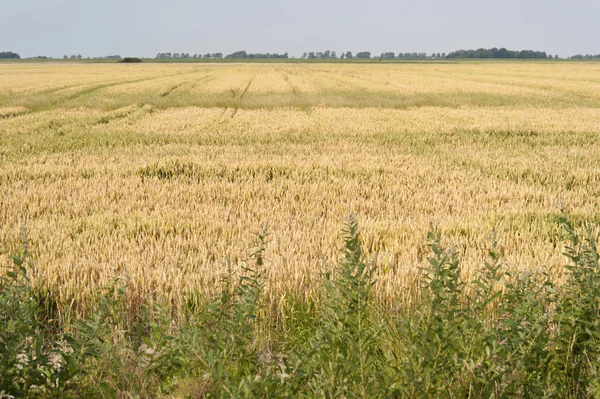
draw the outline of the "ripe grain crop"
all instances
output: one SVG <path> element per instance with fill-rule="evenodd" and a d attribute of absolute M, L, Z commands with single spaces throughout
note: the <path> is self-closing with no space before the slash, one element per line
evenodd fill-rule
<path fill-rule="evenodd" d="M 519 63 L 393 64 L 280 64 L 0 65 L 0 251 L 6 255 L 16 248 L 20 226 L 27 227 L 41 282 L 58 297 L 61 307 L 80 306 L 116 275 L 127 275 L 138 294 L 165 297 L 179 308 L 212 292 L 225 269 L 225 259 L 243 260 L 254 231 L 267 222 L 271 233 L 267 251 L 267 293 L 275 303 L 288 294 L 310 299 L 314 280 L 334 263 L 338 248 L 338 233 L 345 215 L 353 211 L 360 221 L 364 248 L 378 258 L 376 294 L 383 302 L 409 301 L 416 291 L 419 269 L 426 261 L 425 236 L 432 222 L 461 255 L 464 276 L 474 275 L 483 261 L 485 240 L 495 230 L 507 263 L 514 269 L 536 265 L 560 281 L 562 260 L 555 219 L 564 208 L 577 221 L 599 221 L 600 169 L 600 63 Z"/>

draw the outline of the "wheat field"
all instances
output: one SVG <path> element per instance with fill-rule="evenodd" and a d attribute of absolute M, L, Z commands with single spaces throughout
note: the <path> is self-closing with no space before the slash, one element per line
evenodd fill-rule
<path fill-rule="evenodd" d="M 374 64 L 0 64 L 0 251 L 5 257 L 18 246 L 21 226 L 27 229 L 39 283 L 56 294 L 61 308 L 78 308 L 116 276 L 127 276 L 136 294 L 166 298 L 179 308 L 214 291 L 228 260 L 236 264 L 248 256 L 254 233 L 267 223 L 270 234 L 267 250 L 268 294 L 275 304 L 289 296 L 311 298 L 315 280 L 335 262 L 340 244 L 339 233 L 344 217 L 352 211 L 360 222 L 363 245 L 378 263 L 376 295 L 388 304 L 410 300 L 417 289 L 419 269 L 427 260 L 426 234 L 432 223 L 463 259 L 463 273 L 466 277 L 479 271 L 490 237 L 495 233 L 506 263 L 514 270 L 546 270 L 559 281 L 563 261 L 555 218 L 564 210 L 579 222 L 600 222 L 600 63 L 532 62 L 459 63 Z"/>

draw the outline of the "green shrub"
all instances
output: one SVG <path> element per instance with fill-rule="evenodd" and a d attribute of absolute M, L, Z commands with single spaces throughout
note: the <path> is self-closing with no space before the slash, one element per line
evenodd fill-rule
<path fill-rule="evenodd" d="M 379 347 L 379 330 L 375 316 L 377 312 L 371 291 L 374 283 L 374 265 L 368 262 L 363 255 L 358 235 L 358 227 L 354 217 L 350 216 L 342 233 L 344 244 L 336 275 L 326 274 L 323 285 L 324 292 L 323 301 L 317 314 L 318 320 L 313 336 L 307 340 L 304 355 L 299 359 L 306 375 L 306 386 L 313 397 L 376 397 L 383 393 L 385 385 L 381 372 L 383 361 Z"/>
<path fill-rule="evenodd" d="M 567 281 L 561 288 L 557 303 L 555 315 L 556 345 L 556 356 L 554 362 L 556 391 L 563 390 L 562 394 L 574 397 L 583 397 L 590 396 L 591 390 L 599 394 L 600 382 L 600 272 L 598 248 L 591 230 L 583 239 L 577 235 L 570 223 L 564 218 L 560 220 L 567 235 L 568 244 L 564 255 L 569 259 L 570 264 L 566 266 L 567 276 Z"/>
<path fill-rule="evenodd" d="M 84 316 L 71 315 L 69 322 L 55 318 L 52 295 L 33 286 L 30 277 L 35 271 L 29 260 L 26 243 L 0 279 L 0 397 L 179 397 L 336 398 L 467 397 L 472 398 L 597 397 L 600 392 L 600 257 L 591 231 L 582 239 L 565 219 L 560 221 L 567 233 L 565 283 L 557 288 L 546 273 L 531 271 L 511 275 L 505 271 L 493 241 L 479 276 L 473 282 L 461 279 L 459 256 L 443 246 L 440 235 L 429 233 L 429 265 L 423 272 L 420 294 L 410 306 L 399 304 L 395 309 L 383 308 L 372 295 L 377 268 L 362 251 L 356 220 L 350 216 L 342 232 L 343 246 L 337 267 L 323 276 L 319 300 L 308 302 L 291 300 L 284 304 L 285 320 L 272 320 L 264 293 L 267 231 L 259 233 L 251 257 L 238 268 L 229 264 L 219 292 L 204 305 L 191 306 L 182 318 L 174 319 L 169 305 L 138 298 L 135 310 L 126 306 L 130 292 L 127 282 L 119 278 L 102 293 L 93 308 Z"/>
<path fill-rule="evenodd" d="M 142 63 L 143 61 L 142 59 L 135 57 L 125 57 L 124 59 L 119 62 L 126 63 Z"/>
<path fill-rule="evenodd" d="M 55 330 L 53 321 L 47 318 L 40 301 L 40 292 L 34 288 L 29 277 L 34 268 L 30 262 L 26 238 L 24 234 L 22 251 L 10 257 L 13 263 L 0 277 L 0 397 L 61 397 L 62 393 L 67 390 L 77 374 L 77 366 L 73 363 L 71 341 L 68 336 Z"/>

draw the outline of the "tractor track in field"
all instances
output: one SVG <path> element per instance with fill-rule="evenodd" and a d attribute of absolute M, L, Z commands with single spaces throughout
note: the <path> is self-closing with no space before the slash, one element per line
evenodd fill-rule
<path fill-rule="evenodd" d="M 174 95 L 173 93 L 179 89 L 186 86 L 186 85 L 190 84 L 189 88 L 190 90 L 196 87 L 201 84 L 208 82 L 215 79 L 213 76 L 207 75 L 209 76 L 204 76 L 199 79 L 183 82 L 178 84 L 171 87 L 161 94 L 161 98 Z"/>
<path fill-rule="evenodd" d="M 291 74 L 287 71 L 281 68 L 273 68 L 282 75 L 284 80 L 288 84 L 292 91 L 294 95 L 295 100 L 298 102 L 297 107 L 303 111 L 308 115 L 311 115 L 312 111 L 312 105 L 307 101 L 305 96 L 303 101 L 303 96 L 297 88 L 290 80 L 290 76 Z M 293 75 L 301 80 L 303 79 L 297 75 Z"/>
<path fill-rule="evenodd" d="M 128 84 L 144 82 L 166 78 L 171 77 L 177 76 L 181 76 L 198 73 L 198 71 L 193 71 L 191 72 L 179 73 L 175 74 L 165 75 L 157 77 L 137 79 L 134 79 L 126 81 L 122 81 L 114 83 L 98 85 L 86 89 L 67 97 L 67 100 L 74 100 L 106 88 L 119 86 Z"/>
<path fill-rule="evenodd" d="M 207 83 L 212 81 L 216 79 L 216 77 L 211 75 L 208 75 L 203 78 L 197 80 L 190 86 L 190 90 L 195 88 L 201 84 Z"/>
<path fill-rule="evenodd" d="M 55 87 L 48 89 L 35 93 L 35 95 L 51 95 L 61 91 L 75 88 L 83 86 L 88 86 L 92 83 L 100 84 L 111 83 L 117 83 L 121 81 L 113 79 L 104 79 L 95 82 L 81 83 L 66 85 Z"/>
<path fill-rule="evenodd" d="M 92 126 L 97 126 L 111 123 L 111 122 L 120 120 L 125 119 L 131 116 L 137 112 L 142 110 L 144 115 L 148 111 L 143 108 L 145 107 L 135 106 L 133 107 L 124 107 L 127 108 L 133 108 L 130 110 L 128 110 L 118 114 L 119 109 L 112 111 L 112 115 L 108 115 L 101 117 L 96 121 L 92 123 Z"/>
<path fill-rule="evenodd" d="M 9 112 L 5 114 L 0 114 L 0 120 L 13 118 L 26 115 L 32 112 L 28 109 L 23 109 L 21 110 L 16 111 L 12 112 Z"/>
<path fill-rule="evenodd" d="M 148 112 L 148 108 L 144 106 L 136 106 L 129 106 L 107 112 L 103 115 L 95 118 L 89 121 L 72 120 L 59 122 L 58 120 L 51 119 L 46 123 L 36 129 L 37 132 L 52 131 L 58 132 L 62 129 L 72 126 L 85 126 L 89 128 L 108 124 L 114 121 L 125 119 L 132 116 L 137 113 L 144 114 Z"/>
<path fill-rule="evenodd" d="M 229 109 L 233 109 L 232 115 L 228 119 L 233 119 L 235 116 L 240 106 L 243 99 L 254 79 L 258 73 L 255 73 L 249 80 L 246 84 L 239 87 L 235 92 L 232 101 L 235 101 L 233 106 L 225 106 L 220 114 L 216 117 L 201 130 L 204 131 L 209 131 L 217 124 L 225 122 L 227 119 L 223 119 L 225 115 Z"/>
<path fill-rule="evenodd" d="M 291 89 L 295 97 L 298 98 L 299 96 L 298 92 L 296 88 L 289 80 L 289 74 L 281 69 L 277 68 L 275 68 L 273 69 L 282 75 L 284 80 Z"/>
<path fill-rule="evenodd" d="M 498 87 L 513 87 L 541 92 L 553 90 L 563 96 L 573 96 L 572 91 L 561 88 L 554 88 L 542 87 L 524 82 L 491 82 L 480 76 L 464 76 L 467 73 L 462 73 L 463 76 L 457 77 L 453 75 L 452 80 L 455 81 L 459 81 L 469 83 L 475 83 Z M 411 76 L 417 78 L 428 77 L 433 79 L 448 80 L 448 77 L 435 72 L 421 73 L 419 74 L 405 71 L 402 75 Z M 331 75 L 330 79 L 340 83 L 348 83 L 348 77 L 343 76 L 336 72 L 318 69 L 318 71 L 326 74 Z M 372 79 L 365 77 L 351 75 L 350 78 L 355 80 L 357 82 L 363 82 L 379 84 L 386 84 L 383 80 Z M 588 94 L 582 94 L 580 93 L 576 96 L 591 101 L 597 101 L 598 97 Z"/>
<path fill-rule="evenodd" d="M 256 76 L 257 76 L 258 72 L 257 71 L 250 79 L 244 88 L 241 92 L 238 89 L 237 100 L 236 100 L 234 96 L 235 103 L 233 108 L 234 110 L 230 118 L 234 118 L 238 110 L 241 106 L 242 102 L 252 83 Z"/>
<path fill-rule="evenodd" d="M 183 86 L 183 85 L 188 82 L 182 82 L 184 83 L 180 83 L 169 88 L 165 91 L 160 94 L 160 98 L 164 98 L 168 96 L 174 91 Z"/>
<path fill-rule="evenodd" d="M 197 71 L 180 73 L 144 78 L 134 79 L 123 81 L 116 81 L 112 80 L 108 83 L 96 85 L 80 91 L 68 96 L 60 96 L 59 98 L 51 100 L 44 106 L 38 108 L 34 107 L 34 109 L 27 107 L 27 111 L 19 113 L 13 113 L 6 115 L 0 115 L 0 119 L 6 119 L 55 109 L 57 105 L 65 101 L 71 101 L 77 99 L 106 88 L 135 83 L 145 82 L 155 80 L 178 76 L 182 76 L 197 73 L 199 72 Z M 45 95 L 51 95 L 60 92 L 60 91 L 82 86 L 87 86 L 87 83 L 74 85 L 64 86 L 40 92 Z"/>

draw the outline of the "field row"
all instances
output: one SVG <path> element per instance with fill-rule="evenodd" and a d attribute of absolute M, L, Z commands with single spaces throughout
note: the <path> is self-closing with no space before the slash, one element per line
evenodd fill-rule
<path fill-rule="evenodd" d="M 196 64 L 158 65 L 63 65 L 2 65 L 0 76 L 0 107 L 23 107 L 33 110 L 61 107 L 80 107 L 114 109 L 133 104 L 149 104 L 162 108 L 189 106 L 245 108 L 249 109 L 291 107 L 306 109 L 315 106 L 364 108 L 369 107 L 402 108 L 425 106 L 457 107 L 464 106 L 527 106 L 561 108 L 579 106 L 600 108 L 600 64 L 526 63 L 494 63 L 482 65 L 470 64 L 326 65 L 255 64 L 251 65 Z"/>
<path fill-rule="evenodd" d="M 112 111 L 82 108 L 19 113 L 20 108 L 4 108 L 0 124 L 0 209 L 2 254 L 16 247 L 20 225 L 28 228 L 35 259 L 47 288 L 57 292 L 63 304 L 84 303 L 116 275 L 129 275 L 133 287 L 141 294 L 167 296 L 176 306 L 185 306 L 190 297 L 204 299 L 225 271 L 226 257 L 235 262 L 246 258 L 254 233 L 266 222 L 272 235 L 267 250 L 268 294 L 275 301 L 287 292 L 310 298 L 314 281 L 336 261 L 341 223 L 349 212 L 357 214 L 366 250 L 378 257 L 377 294 L 383 301 L 412 300 L 420 268 L 426 264 L 426 233 L 432 222 L 463 257 L 463 276 L 475 276 L 486 254 L 483 244 L 496 230 L 501 250 L 512 269 L 541 268 L 560 281 L 562 260 L 555 219 L 564 207 L 576 221 L 600 221 L 597 210 L 600 196 L 600 114 L 593 109 L 577 107 L 555 109 L 519 107 L 417 108 L 407 110 L 330 108 L 260 110 L 185 108 L 158 109 L 149 105 L 132 105 Z"/>

